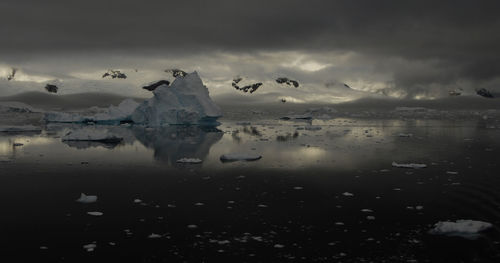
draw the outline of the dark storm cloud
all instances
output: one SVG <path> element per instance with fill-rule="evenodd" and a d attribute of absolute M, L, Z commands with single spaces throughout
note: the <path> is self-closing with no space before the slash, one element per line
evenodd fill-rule
<path fill-rule="evenodd" d="M 221 1 L 54 1 L 15 1 L 5 0 L 0 3 L 0 58 L 7 62 L 55 52 L 113 52 L 121 54 L 164 53 L 181 55 L 211 51 L 239 52 L 300 50 L 307 52 L 349 51 L 363 54 L 368 61 L 379 61 L 380 67 L 394 73 L 394 83 L 401 88 L 409 90 L 431 84 L 451 85 L 461 79 L 483 82 L 498 78 L 500 70 L 500 17 L 498 13 L 500 2 L 496 1 L 304 1 L 285 0 L 281 1 L 237 1 L 233 0 Z"/>

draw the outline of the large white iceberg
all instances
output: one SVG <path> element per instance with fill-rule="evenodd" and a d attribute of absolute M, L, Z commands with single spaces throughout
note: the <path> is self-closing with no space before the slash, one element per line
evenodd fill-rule
<path fill-rule="evenodd" d="M 183 77 L 176 78 L 170 86 L 164 85 L 159 86 L 153 91 L 154 97 L 145 101 L 136 109 L 132 115 L 132 120 L 134 123 L 147 125 L 151 127 L 156 127 L 168 124 L 206 124 L 215 123 L 217 118 L 222 115 L 220 108 L 210 99 L 208 89 L 203 84 L 196 71 Z"/>

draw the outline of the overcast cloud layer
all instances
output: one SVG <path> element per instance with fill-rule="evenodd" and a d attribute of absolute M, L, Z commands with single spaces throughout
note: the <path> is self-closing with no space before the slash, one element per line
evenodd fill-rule
<path fill-rule="evenodd" d="M 36 81 L 57 78 L 98 79 L 106 68 L 119 68 L 131 72 L 138 68 L 142 73 L 126 81 L 131 90 L 140 83 L 162 78 L 161 70 L 170 67 L 182 67 L 188 70 L 198 70 L 213 93 L 241 95 L 229 85 L 234 75 L 247 76 L 249 81 L 269 82 L 257 92 L 278 92 L 285 96 L 289 91 L 271 84 L 273 78 L 285 75 L 304 83 L 299 90 L 295 90 L 290 94 L 298 98 L 307 94 L 310 98 L 327 96 L 336 97 L 344 93 L 353 98 L 363 91 L 400 97 L 432 97 L 446 95 L 448 91 L 460 88 L 471 95 L 478 87 L 500 92 L 500 22 L 499 1 L 235 1 L 36 1 L 0 1 L 0 73 L 5 74 L 11 66 L 19 67 L 25 75 Z M 13 84 L 4 84 L 0 92 L 11 93 Z M 358 91 L 341 89 L 344 82 Z"/>

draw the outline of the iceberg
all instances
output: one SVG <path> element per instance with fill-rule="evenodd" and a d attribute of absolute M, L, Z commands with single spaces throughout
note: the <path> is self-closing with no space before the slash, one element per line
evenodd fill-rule
<path fill-rule="evenodd" d="M 433 229 L 431 229 L 428 233 L 433 234 L 451 236 L 456 236 L 465 238 L 470 239 L 475 239 L 481 235 L 479 233 L 492 227 L 492 224 L 487 222 L 470 220 L 457 220 L 456 222 L 446 221 L 441 221 L 435 224 Z"/>
<path fill-rule="evenodd" d="M 176 78 L 174 82 L 169 86 L 166 81 L 160 81 L 144 88 L 151 89 L 154 96 L 141 104 L 131 99 L 126 99 L 117 106 L 111 106 L 108 108 L 91 108 L 86 112 L 46 112 L 44 118 L 47 122 L 70 123 L 86 123 L 109 124 L 132 123 L 145 125 L 149 127 L 157 127 L 174 124 L 190 124 L 213 125 L 219 124 L 215 121 L 222 115 L 221 109 L 210 99 L 208 89 L 204 85 L 197 72 L 193 72 L 182 77 Z"/>
<path fill-rule="evenodd" d="M 70 113 L 66 112 L 49 112 L 45 113 L 45 120 L 48 122 L 71 123 L 91 123 L 89 122 L 104 124 L 112 124 L 131 121 L 131 116 L 135 109 L 138 107 L 139 103 L 131 99 L 126 99 L 117 106 L 110 106 L 109 108 L 103 109 L 99 112 L 94 114 Z"/>
<path fill-rule="evenodd" d="M 132 121 L 137 124 L 144 124 L 153 127 L 157 127 L 172 124 L 217 124 L 216 119 L 222 115 L 221 109 L 210 99 L 208 89 L 204 85 L 197 72 L 193 72 L 181 78 L 176 78 L 170 86 L 162 85 L 153 90 L 154 97 L 145 101 L 136 108 L 132 115 Z"/>

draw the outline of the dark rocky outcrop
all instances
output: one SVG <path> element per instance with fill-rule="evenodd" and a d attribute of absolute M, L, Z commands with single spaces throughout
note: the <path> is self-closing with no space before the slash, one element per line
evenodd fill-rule
<path fill-rule="evenodd" d="M 162 85 L 166 85 L 169 86 L 170 84 L 171 83 L 167 80 L 159 80 L 161 81 L 154 82 L 145 86 L 141 87 L 144 89 L 149 90 L 147 91 L 152 91 L 156 89 L 158 87 Z"/>
<path fill-rule="evenodd" d="M 294 86 L 295 88 L 299 87 L 299 85 L 298 81 L 294 80 L 284 77 L 280 77 L 276 79 L 276 82 L 280 84 L 285 84 L 289 86 Z"/>
<path fill-rule="evenodd" d="M 109 69 L 106 73 L 103 74 L 102 78 L 110 77 L 110 78 L 114 79 L 116 78 L 121 79 L 125 79 L 128 77 L 125 74 L 118 70 L 113 70 Z"/>
<path fill-rule="evenodd" d="M 58 87 L 55 85 L 50 84 L 46 84 L 45 89 L 50 93 L 57 93 L 58 91 Z"/>
<path fill-rule="evenodd" d="M 7 74 L 7 80 L 9 81 L 13 80 L 17 72 L 17 68 L 13 68 L 12 67 L 11 72 L 8 76 Z"/>
<path fill-rule="evenodd" d="M 179 77 L 183 77 L 187 75 L 188 73 L 180 69 L 166 69 L 168 70 L 164 70 L 166 71 L 164 72 L 171 73 L 173 77 L 177 78 Z"/>
<path fill-rule="evenodd" d="M 489 91 L 484 88 L 482 88 L 477 90 L 476 89 L 476 93 L 481 96 L 487 98 L 494 98 L 495 96 Z"/>

